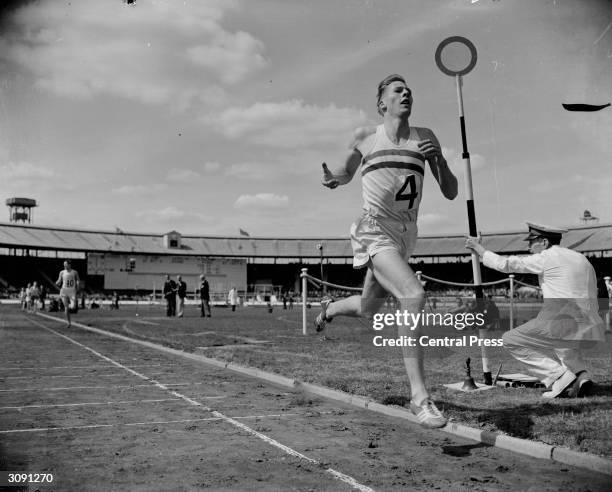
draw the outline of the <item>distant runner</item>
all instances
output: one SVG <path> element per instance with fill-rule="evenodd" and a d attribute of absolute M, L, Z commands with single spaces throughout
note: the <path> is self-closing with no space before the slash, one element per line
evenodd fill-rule
<path fill-rule="evenodd" d="M 60 297 L 63 303 L 67 322 L 67 327 L 71 326 L 70 309 L 73 305 L 76 309 L 77 304 L 77 299 L 76 301 L 78 287 L 80 282 L 78 272 L 72 269 L 70 260 L 66 260 L 64 263 L 64 269 L 60 273 L 56 283 L 60 289 Z"/>

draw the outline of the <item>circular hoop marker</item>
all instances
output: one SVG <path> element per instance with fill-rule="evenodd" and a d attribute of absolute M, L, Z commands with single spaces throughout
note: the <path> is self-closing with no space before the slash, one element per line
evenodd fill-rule
<path fill-rule="evenodd" d="M 477 58 L 477 52 L 473 43 L 466 38 L 459 36 L 452 36 L 443 40 L 438 46 L 435 53 L 435 60 L 438 67 L 442 72 L 450 76 L 464 75 L 470 72 L 476 64 Z"/>

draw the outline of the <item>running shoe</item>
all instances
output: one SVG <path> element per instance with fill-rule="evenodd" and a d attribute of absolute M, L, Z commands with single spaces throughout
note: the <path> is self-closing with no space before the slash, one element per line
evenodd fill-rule
<path fill-rule="evenodd" d="M 443 427 L 447 424 L 447 420 L 437 408 L 432 400 L 427 397 L 420 405 L 416 405 L 414 402 L 410 401 L 410 408 L 412 412 L 417 418 L 419 422 L 422 426 L 430 429 Z"/>
<path fill-rule="evenodd" d="M 316 332 L 320 332 L 324 331 L 327 323 L 331 322 L 331 319 L 327 319 L 326 312 L 329 305 L 334 300 L 330 297 L 325 297 L 320 301 L 321 311 L 316 318 L 314 322 L 316 328 Z"/>

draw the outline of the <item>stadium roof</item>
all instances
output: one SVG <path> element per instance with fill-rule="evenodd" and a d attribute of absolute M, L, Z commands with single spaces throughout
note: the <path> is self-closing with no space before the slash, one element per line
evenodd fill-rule
<path fill-rule="evenodd" d="M 134 254 L 218 256 L 228 257 L 317 258 L 321 255 L 316 244 L 323 243 L 323 255 L 328 258 L 345 258 L 352 257 L 350 242 L 347 237 L 324 238 L 276 238 L 254 237 L 182 236 L 180 248 L 167 248 L 164 244 L 164 234 L 150 234 L 83 230 L 5 223 L 0 223 L 0 247 L 82 252 L 108 252 Z M 563 238 L 562 245 L 584 253 L 612 252 L 612 224 L 571 227 Z M 464 246 L 464 235 L 455 235 L 420 236 L 413 257 L 423 257 L 466 256 L 468 252 Z M 527 252 L 527 243 L 523 240 L 527 233 L 522 231 L 483 234 L 483 245 L 488 249 L 505 254 Z"/>

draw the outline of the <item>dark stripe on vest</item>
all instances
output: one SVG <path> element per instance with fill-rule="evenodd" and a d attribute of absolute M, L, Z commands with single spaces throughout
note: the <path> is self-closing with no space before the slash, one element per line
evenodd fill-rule
<path fill-rule="evenodd" d="M 362 169 L 362 176 L 372 171 L 383 168 L 391 168 L 406 169 L 411 170 L 416 172 L 422 176 L 424 176 L 424 168 L 418 164 L 412 163 L 400 162 L 394 161 L 396 162 L 390 161 L 392 162 L 383 162 L 375 164 L 370 165 Z"/>
<path fill-rule="evenodd" d="M 364 163 L 366 163 L 370 160 L 380 157 L 387 156 L 397 156 L 395 155 L 410 157 L 418 159 L 424 163 L 425 159 L 421 153 L 415 151 L 398 149 L 385 149 L 367 155 L 364 160 Z"/>

